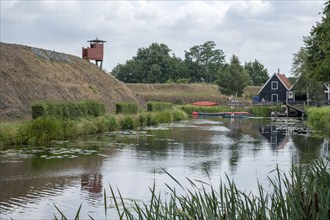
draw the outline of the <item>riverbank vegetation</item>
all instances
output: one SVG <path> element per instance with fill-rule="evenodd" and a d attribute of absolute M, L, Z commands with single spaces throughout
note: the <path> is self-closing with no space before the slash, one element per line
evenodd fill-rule
<path fill-rule="evenodd" d="M 324 159 L 320 159 L 307 166 L 293 165 L 288 173 L 283 173 L 278 166 L 272 172 L 268 178 L 269 182 L 269 186 L 266 190 L 262 185 L 258 184 L 258 191 L 256 194 L 239 190 L 234 182 L 227 177 L 227 182 L 221 181 L 220 185 L 216 187 L 204 181 L 187 179 L 190 184 L 189 187 L 184 186 L 168 172 L 164 170 L 165 173 L 170 176 L 183 193 L 178 193 L 177 189 L 169 183 L 164 183 L 167 187 L 166 197 L 161 192 L 157 192 L 155 184 L 150 189 L 151 199 L 147 202 L 134 201 L 126 205 L 118 187 L 116 191 L 110 184 L 110 197 L 107 196 L 106 190 L 104 190 L 104 206 L 107 211 L 109 202 L 111 207 L 117 209 L 118 219 L 252 219 L 305 219 L 330 219 L 330 173 L 329 162 Z M 62 219 L 66 219 L 65 215 L 55 206 L 59 213 Z M 76 219 L 79 219 L 80 207 L 76 215 Z"/>
<path fill-rule="evenodd" d="M 307 121 L 308 125 L 314 129 L 318 131 L 322 131 L 323 132 L 328 136 L 330 136 L 330 107 L 328 106 L 325 106 L 321 107 L 312 107 L 307 109 L 308 120 Z"/>
<path fill-rule="evenodd" d="M 135 114 L 131 114 L 131 105 L 127 104 L 118 105 L 125 109 L 127 106 L 127 113 L 114 114 L 108 113 L 94 116 L 93 114 L 87 116 L 70 119 L 73 117 L 63 117 L 63 114 L 57 114 L 59 111 L 47 111 L 47 114 L 43 114 L 45 105 L 39 102 L 38 106 L 42 106 L 41 108 L 37 108 L 39 116 L 32 120 L 30 120 L 20 123 L 1 123 L 0 128 L 0 146 L 17 145 L 45 145 L 54 140 L 64 140 L 76 138 L 77 136 L 84 135 L 99 134 L 108 131 L 135 129 L 148 126 L 155 126 L 161 123 L 169 123 L 187 119 L 188 115 L 183 111 L 177 108 L 169 109 L 167 104 L 163 104 L 166 106 L 166 110 L 143 111 L 135 112 Z M 59 109 L 66 109 L 64 104 L 59 105 Z M 100 103 L 96 102 L 94 108 L 100 107 Z M 42 112 L 38 110 L 43 109 Z"/>

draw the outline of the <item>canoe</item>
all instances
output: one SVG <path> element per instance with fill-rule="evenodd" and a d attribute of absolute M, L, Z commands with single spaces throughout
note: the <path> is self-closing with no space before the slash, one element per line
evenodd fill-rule
<path fill-rule="evenodd" d="M 203 101 L 201 102 L 196 102 L 192 103 L 192 105 L 199 106 L 214 106 L 218 104 L 215 102 Z"/>
<path fill-rule="evenodd" d="M 197 112 L 196 111 L 192 112 L 193 115 L 206 116 L 222 116 L 228 113 L 226 112 L 217 112 L 213 113 L 201 112 Z"/>
<path fill-rule="evenodd" d="M 251 114 L 248 112 L 217 112 L 213 113 L 197 112 L 195 111 L 191 113 L 196 116 L 220 116 L 224 118 L 245 118 L 250 117 Z"/>
<path fill-rule="evenodd" d="M 252 115 L 248 112 L 226 112 L 228 113 L 222 116 L 224 118 L 248 118 Z"/>

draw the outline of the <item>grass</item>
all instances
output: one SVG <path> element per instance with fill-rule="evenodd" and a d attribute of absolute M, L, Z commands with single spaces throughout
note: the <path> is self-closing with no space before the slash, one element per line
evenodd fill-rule
<path fill-rule="evenodd" d="M 330 136 L 330 107 L 328 106 L 325 106 L 321 107 L 312 107 L 307 109 L 308 121 L 308 125 L 314 129 L 320 131 L 324 131 L 326 135 Z"/>
<path fill-rule="evenodd" d="M 330 173 L 329 162 L 324 159 L 314 160 L 312 164 L 304 166 L 293 164 L 288 174 L 282 172 L 278 166 L 272 171 L 273 177 L 268 177 L 269 183 L 269 188 L 267 191 L 262 185 L 258 184 L 258 194 L 247 193 L 242 191 L 237 188 L 235 182 L 230 180 L 227 175 L 226 184 L 222 182 L 216 187 L 204 181 L 187 179 L 191 187 L 184 187 L 178 180 L 165 170 L 163 171 L 174 180 L 178 187 L 182 189 L 184 193 L 178 194 L 176 188 L 164 183 L 167 187 L 166 197 L 156 190 L 155 182 L 150 189 L 150 200 L 147 202 L 138 202 L 133 200 L 133 204 L 129 205 L 125 204 L 124 200 L 120 192 L 120 189 L 110 186 L 110 199 L 107 196 L 106 190 L 104 190 L 104 201 L 105 213 L 107 213 L 107 199 L 110 200 L 109 204 L 113 204 L 117 212 L 118 219 L 149 219 L 184 220 L 197 219 L 201 220 L 218 219 L 226 219 L 230 220 L 243 219 L 251 220 L 280 219 L 306 220 L 313 219 L 330 219 Z M 63 219 L 66 219 L 64 214 L 55 206 Z M 77 212 L 75 219 L 79 219 L 80 206 Z"/>

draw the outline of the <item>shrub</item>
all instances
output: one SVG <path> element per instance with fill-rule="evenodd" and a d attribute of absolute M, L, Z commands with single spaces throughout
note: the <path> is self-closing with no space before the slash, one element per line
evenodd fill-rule
<path fill-rule="evenodd" d="M 13 145 L 17 144 L 17 139 L 18 125 L 13 123 L 0 123 L 0 145 L 6 146 L 7 145 Z"/>
<path fill-rule="evenodd" d="M 188 115 L 183 111 L 178 109 L 174 109 L 172 112 L 173 116 L 173 121 L 180 121 L 188 118 Z"/>
<path fill-rule="evenodd" d="M 147 126 L 157 126 L 159 123 L 159 121 L 158 121 L 155 113 L 153 113 L 149 112 L 147 115 Z"/>
<path fill-rule="evenodd" d="M 120 128 L 123 130 L 129 130 L 134 129 L 136 128 L 136 124 L 133 117 L 129 115 L 127 115 L 125 116 L 120 118 L 119 122 L 120 124 Z"/>
<path fill-rule="evenodd" d="M 106 129 L 106 131 L 113 131 L 118 130 L 119 126 L 118 121 L 113 115 L 107 114 L 101 117 L 104 119 L 104 125 Z"/>
<path fill-rule="evenodd" d="M 282 111 L 282 107 L 280 106 L 253 106 L 249 109 L 250 113 L 251 113 L 258 117 L 270 117 L 272 111 L 273 112 L 280 112 Z"/>
<path fill-rule="evenodd" d="M 330 135 L 330 108 L 329 106 L 326 106 L 322 107 L 312 107 L 307 109 L 307 122 L 309 126 L 316 130 L 322 131 L 326 133 L 324 134 Z"/>
<path fill-rule="evenodd" d="M 47 116 L 43 116 L 34 120 L 24 123 L 19 127 L 18 132 L 18 139 L 20 143 L 25 144 L 31 144 L 42 145 L 50 141 L 58 139 L 63 137 L 62 126 L 61 122 L 62 123 L 63 121 L 57 119 L 57 118 Z"/>
<path fill-rule="evenodd" d="M 125 102 L 121 103 L 117 103 L 116 106 L 116 114 L 120 114 L 118 113 L 125 114 L 136 114 L 138 112 L 138 108 L 136 103 L 130 103 Z"/>
<path fill-rule="evenodd" d="M 172 111 L 167 110 L 165 111 L 157 112 L 156 114 L 156 118 L 159 124 L 160 123 L 168 123 L 173 122 L 173 116 Z"/>
<path fill-rule="evenodd" d="M 148 126 L 148 114 L 144 112 L 143 112 L 141 113 L 140 113 L 138 117 L 139 119 L 139 126 L 142 127 Z"/>
<path fill-rule="evenodd" d="M 147 110 L 152 112 L 157 111 L 162 111 L 170 109 L 172 109 L 172 103 L 166 102 L 148 102 L 147 105 Z"/>

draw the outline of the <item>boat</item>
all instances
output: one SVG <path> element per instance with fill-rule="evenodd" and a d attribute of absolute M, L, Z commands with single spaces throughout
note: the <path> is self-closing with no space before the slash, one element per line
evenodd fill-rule
<path fill-rule="evenodd" d="M 215 106 L 218 104 L 216 102 L 202 101 L 200 102 L 196 102 L 192 103 L 192 105 L 199 106 Z"/>
<path fill-rule="evenodd" d="M 192 112 L 193 115 L 204 116 L 222 116 L 228 113 L 229 112 L 216 112 L 212 113 L 208 112 L 197 112 L 196 111 Z"/>
<path fill-rule="evenodd" d="M 225 118 L 247 118 L 251 116 L 252 115 L 248 112 L 214 112 L 216 113 L 197 112 L 195 111 L 191 113 L 195 116 L 219 116 Z"/>
<path fill-rule="evenodd" d="M 224 118 L 248 118 L 252 115 L 248 112 L 227 112 L 229 113 L 222 116 Z"/>

